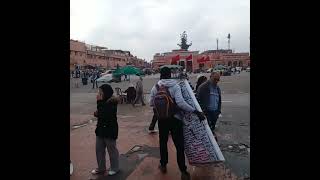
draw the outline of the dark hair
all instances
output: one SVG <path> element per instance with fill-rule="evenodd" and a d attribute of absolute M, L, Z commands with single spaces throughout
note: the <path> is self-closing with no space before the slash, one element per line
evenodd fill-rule
<path fill-rule="evenodd" d="M 112 96 L 114 91 L 113 91 L 112 87 L 108 84 L 104 84 L 99 87 L 102 91 L 103 93 L 103 100 L 107 100 Z"/>
<path fill-rule="evenodd" d="M 212 75 L 216 74 L 220 75 L 220 73 L 216 72 L 212 72 L 210 76 L 214 76 Z"/>
<path fill-rule="evenodd" d="M 171 69 L 167 67 L 163 67 L 160 71 L 160 79 L 170 79 L 171 77 Z"/>
<path fill-rule="evenodd" d="M 207 77 L 206 76 L 203 76 L 199 77 L 199 78 L 196 85 L 196 90 L 197 90 L 199 86 L 207 80 Z"/>

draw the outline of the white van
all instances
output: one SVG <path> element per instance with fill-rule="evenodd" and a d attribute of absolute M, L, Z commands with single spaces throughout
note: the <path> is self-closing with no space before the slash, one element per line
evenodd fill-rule
<path fill-rule="evenodd" d="M 107 82 L 108 82 L 112 80 L 113 80 L 113 74 L 114 70 L 107 70 L 106 72 L 101 74 L 101 77 L 96 80 L 98 82 L 104 82 L 102 83 Z"/>
<path fill-rule="evenodd" d="M 236 71 L 241 71 L 242 69 L 242 67 L 236 67 Z"/>

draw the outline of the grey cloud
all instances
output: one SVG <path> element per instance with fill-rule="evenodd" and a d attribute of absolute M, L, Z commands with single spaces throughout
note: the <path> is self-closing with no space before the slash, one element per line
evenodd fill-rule
<path fill-rule="evenodd" d="M 104 1 L 100 0 L 96 1 L 92 1 L 88 0 L 87 3 L 97 3 L 95 7 L 99 7 L 95 10 L 88 10 L 87 14 L 94 13 L 96 17 L 94 25 L 89 22 L 85 22 L 82 28 L 77 27 L 76 31 L 70 31 L 81 34 L 82 30 L 89 33 L 78 35 L 73 35 L 84 39 L 79 39 L 93 44 L 104 45 L 110 48 L 129 50 L 135 55 L 150 61 L 155 53 L 167 52 L 178 48 L 177 43 L 180 43 L 179 35 L 185 30 L 188 35 L 188 41 L 193 43 L 189 50 L 197 50 L 202 51 L 216 48 L 216 38 L 219 38 L 219 48 L 227 48 L 227 34 L 231 32 L 231 47 L 236 49 L 236 51 L 249 51 L 250 21 L 250 0 L 233 0 L 215 1 L 209 0 L 205 1 L 189 0 L 191 1 L 178 0 L 174 1 L 162 0 L 136 0 L 134 4 L 130 0 L 115 1 L 110 0 Z M 72 18 L 74 18 L 74 11 L 71 5 Z M 71 29 L 73 24 L 71 23 Z"/>

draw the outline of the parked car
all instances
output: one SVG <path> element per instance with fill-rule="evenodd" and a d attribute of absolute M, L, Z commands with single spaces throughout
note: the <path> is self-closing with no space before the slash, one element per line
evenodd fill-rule
<path fill-rule="evenodd" d="M 111 82 L 115 80 L 113 74 L 113 72 L 116 70 L 107 70 L 106 72 L 102 73 L 100 78 L 97 79 L 97 83 L 98 82 L 106 83 Z"/>
<path fill-rule="evenodd" d="M 113 79 L 113 78 L 112 74 L 108 74 L 106 75 L 105 75 L 97 79 L 96 81 L 100 83 L 100 82 L 105 83 L 111 82 Z"/>
<path fill-rule="evenodd" d="M 246 72 L 250 72 L 250 67 L 247 67 L 246 70 Z"/>
<path fill-rule="evenodd" d="M 101 73 L 101 77 L 108 74 L 112 74 L 115 70 L 113 69 L 111 70 L 107 70 L 103 73 Z"/>

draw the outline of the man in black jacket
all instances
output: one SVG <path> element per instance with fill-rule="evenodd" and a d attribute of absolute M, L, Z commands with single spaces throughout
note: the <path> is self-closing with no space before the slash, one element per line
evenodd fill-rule
<path fill-rule="evenodd" d="M 207 81 L 200 85 L 197 91 L 197 95 L 199 103 L 203 111 L 207 117 L 208 123 L 211 129 L 213 134 L 215 134 L 214 131 L 216 123 L 218 118 L 221 113 L 221 91 L 218 85 L 217 84 L 220 80 L 220 76 L 218 73 L 214 72 L 212 74 L 211 72 L 210 80 Z"/>

